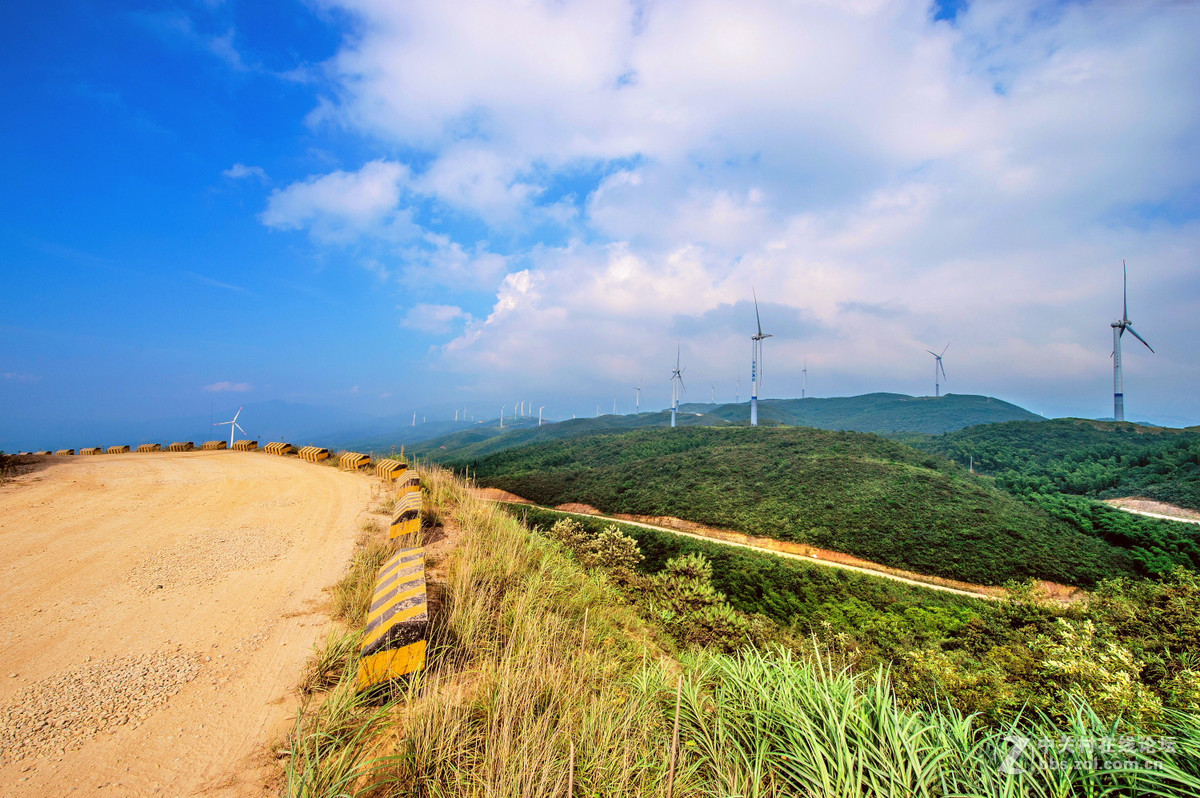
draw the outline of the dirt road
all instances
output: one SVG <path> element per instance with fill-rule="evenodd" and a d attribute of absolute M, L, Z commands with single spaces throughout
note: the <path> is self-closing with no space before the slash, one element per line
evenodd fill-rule
<path fill-rule="evenodd" d="M 263 454 L 223 451 L 54 458 L 51 466 L 0 486 L 0 796 L 60 796 L 81 792 L 120 796 L 260 796 L 279 771 L 271 751 L 288 729 L 297 704 L 293 690 L 313 645 L 328 629 L 325 588 L 341 577 L 378 482 L 368 477 Z"/>

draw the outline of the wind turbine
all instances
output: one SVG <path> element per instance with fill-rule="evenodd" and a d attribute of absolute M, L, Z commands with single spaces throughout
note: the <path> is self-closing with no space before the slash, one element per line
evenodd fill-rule
<path fill-rule="evenodd" d="M 645 380 L 641 380 L 638 385 L 634 387 L 635 393 L 635 414 L 640 413 L 640 400 L 642 389 L 642 383 Z"/>
<path fill-rule="evenodd" d="M 935 399 L 940 395 L 940 386 L 938 381 L 939 369 L 942 377 L 948 379 L 944 370 L 943 361 L 943 356 L 949 345 L 949 342 L 943 350 L 941 354 L 936 353 L 931 350 L 925 350 L 935 358 Z"/>
<path fill-rule="evenodd" d="M 545 406 L 539 406 L 538 426 L 540 427 L 543 423 L 542 416 L 542 412 Z"/>
<path fill-rule="evenodd" d="M 239 406 L 239 409 L 231 421 L 219 422 L 211 425 L 216 426 L 230 425 L 230 437 L 229 448 L 233 448 L 234 438 L 234 429 L 242 431 L 244 435 L 248 435 L 245 431 L 237 422 L 237 420 L 243 408 Z"/>
<path fill-rule="evenodd" d="M 681 370 L 680 365 L 680 349 L 677 344 L 677 362 L 670 378 L 672 388 L 671 427 L 676 427 L 676 420 L 680 395 L 684 392 L 684 386 L 682 377 L 682 373 L 685 368 Z"/>
<path fill-rule="evenodd" d="M 802 384 L 802 399 L 804 399 L 806 395 L 807 377 L 807 356 L 805 356 L 804 362 L 804 366 L 802 370 L 803 379 Z"/>
<path fill-rule="evenodd" d="M 735 404 L 740 404 L 740 388 L 741 384 L 740 379 L 740 369 L 737 375 L 735 395 Z"/>
<path fill-rule="evenodd" d="M 504 413 L 504 406 L 500 406 L 500 429 L 503 429 Z"/>
<path fill-rule="evenodd" d="M 757 334 L 752 337 L 752 390 L 750 414 L 750 425 L 755 428 L 758 424 L 758 390 L 761 379 L 762 351 L 762 342 L 767 338 L 772 337 L 772 334 L 763 334 L 756 295 L 752 288 L 756 314 Z"/>
<path fill-rule="evenodd" d="M 1127 268 L 1123 259 L 1123 314 L 1120 320 L 1112 322 L 1114 345 L 1112 357 L 1114 361 L 1114 421 L 1124 421 L 1123 375 L 1120 344 L 1122 335 L 1127 330 L 1147 347 L 1153 353 L 1153 349 L 1133 328 L 1127 312 Z"/>
<path fill-rule="evenodd" d="M 711 401 L 715 406 L 715 383 L 710 383 L 711 391 Z"/>

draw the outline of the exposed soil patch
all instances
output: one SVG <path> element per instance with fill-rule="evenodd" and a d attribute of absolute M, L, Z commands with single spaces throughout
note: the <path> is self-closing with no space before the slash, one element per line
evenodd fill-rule
<path fill-rule="evenodd" d="M 497 488 L 477 488 L 474 492 L 480 497 L 486 499 L 496 501 L 502 501 L 512 503 L 518 503 L 531 504 L 532 502 L 517 495 Z"/>
<path fill-rule="evenodd" d="M 1170 504 L 1136 497 L 1128 497 L 1104 500 L 1107 504 L 1136 512 L 1190 521 L 1200 521 L 1200 512 Z"/>

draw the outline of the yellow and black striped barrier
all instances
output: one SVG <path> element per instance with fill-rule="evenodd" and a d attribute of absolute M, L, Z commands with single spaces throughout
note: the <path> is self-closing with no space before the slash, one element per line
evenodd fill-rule
<path fill-rule="evenodd" d="M 412 535 L 414 540 L 420 529 L 421 520 L 420 515 L 422 503 L 421 494 L 419 490 L 402 493 L 397 497 L 395 508 L 389 531 L 389 538 L 394 539 Z"/>
<path fill-rule="evenodd" d="M 381 478 L 390 481 L 396 480 L 407 468 L 407 464 L 393 459 L 384 459 L 376 462 L 375 469 L 375 474 Z"/>
<path fill-rule="evenodd" d="M 40 450 L 35 452 L 34 453 L 34 454 L 39 455 L 50 455 L 53 453 L 49 450 Z"/>
<path fill-rule="evenodd" d="M 371 461 L 369 456 L 358 452 L 344 452 L 339 459 L 339 468 L 349 470 L 357 470 L 371 465 Z"/>
<path fill-rule="evenodd" d="M 126 445 L 114 445 L 116 446 L 111 446 L 106 449 L 106 454 L 116 454 L 127 453 L 131 451 L 130 446 Z"/>
<path fill-rule="evenodd" d="M 419 473 L 414 469 L 408 469 L 400 474 L 396 480 L 397 490 L 399 494 L 419 491 L 420 487 L 420 482 Z"/>
<path fill-rule="evenodd" d="M 174 442 L 169 445 L 168 451 L 173 452 L 185 452 L 194 450 L 195 447 L 193 442 L 189 441 L 184 441 L 180 442 Z"/>
<path fill-rule="evenodd" d="M 378 576 L 373 595 L 358 669 L 357 686 L 362 690 L 422 669 L 425 663 L 428 620 L 423 547 L 403 548 L 385 563 Z"/>
<path fill-rule="evenodd" d="M 254 440 L 238 440 L 233 444 L 233 449 L 239 451 L 252 451 L 258 449 L 258 441 Z"/>
<path fill-rule="evenodd" d="M 263 448 L 267 453 L 275 455 L 286 455 L 294 453 L 296 450 L 292 444 L 284 442 L 270 442 Z"/>
<path fill-rule="evenodd" d="M 305 461 L 316 463 L 324 460 L 330 458 L 330 453 L 328 449 L 323 447 L 309 446 L 300 448 L 299 455 Z"/>
<path fill-rule="evenodd" d="M 71 448 L 61 449 L 56 451 L 56 455 L 75 455 L 75 449 Z"/>
<path fill-rule="evenodd" d="M 88 447 L 79 449 L 79 455 L 98 455 L 102 454 L 103 450 L 101 447 Z"/>
<path fill-rule="evenodd" d="M 161 445 L 157 443 L 147 443 L 138 445 L 137 452 L 141 453 L 158 452 L 162 449 Z"/>
<path fill-rule="evenodd" d="M 201 450 L 211 451 L 216 450 L 225 450 L 228 446 L 224 440 L 205 441 L 201 446 Z"/>

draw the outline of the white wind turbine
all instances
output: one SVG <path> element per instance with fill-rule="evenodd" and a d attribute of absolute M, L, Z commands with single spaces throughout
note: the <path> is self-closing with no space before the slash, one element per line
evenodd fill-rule
<path fill-rule="evenodd" d="M 640 380 L 638 385 L 634 387 L 635 393 L 635 414 L 640 413 L 640 400 L 641 396 L 643 380 Z"/>
<path fill-rule="evenodd" d="M 684 386 L 682 374 L 685 369 L 680 369 L 680 349 L 677 344 L 677 362 L 670 378 L 672 388 L 671 427 L 675 428 L 679 401 L 680 396 L 684 391 Z"/>
<path fill-rule="evenodd" d="M 543 423 L 543 412 L 545 405 L 539 407 L 538 426 L 540 427 Z"/>
<path fill-rule="evenodd" d="M 1112 322 L 1114 345 L 1112 356 L 1114 361 L 1114 421 L 1124 421 L 1123 373 L 1120 344 L 1120 340 L 1126 330 L 1139 340 L 1153 353 L 1153 349 L 1132 327 L 1131 322 L 1128 318 L 1127 305 L 1127 268 L 1123 259 L 1123 314 L 1120 320 Z"/>
<path fill-rule="evenodd" d="M 802 382 L 802 399 L 806 398 L 807 376 L 807 356 L 805 356 L 804 362 L 804 366 L 802 370 L 803 379 Z"/>
<path fill-rule="evenodd" d="M 237 420 L 243 408 L 240 407 L 232 420 L 224 422 L 218 422 L 213 424 L 213 426 L 217 426 L 230 425 L 230 433 L 229 448 L 232 448 L 234 443 L 234 435 L 235 429 L 242 431 L 243 434 L 248 436 L 244 429 L 237 424 Z"/>
<path fill-rule="evenodd" d="M 939 369 L 942 378 L 948 379 L 944 370 L 943 362 L 943 357 L 949 345 L 949 342 L 943 350 L 941 354 L 936 353 L 931 350 L 925 350 L 935 358 L 935 398 L 940 397 L 940 386 L 938 381 Z"/>
<path fill-rule="evenodd" d="M 773 335 L 763 334 L 756 295 L 752 289 L 756 314 L 757 334 L 752 337 L 752 391 L 751 402 L 750 425 L 756 427 L 758 423 L 758 390 L 761 380 L 762 356 L 762 342 Z"/>

